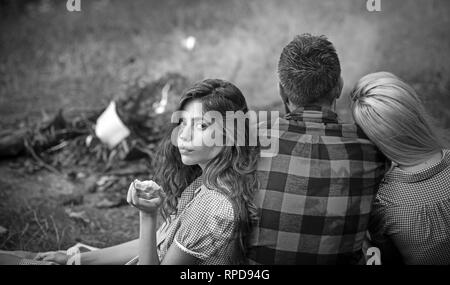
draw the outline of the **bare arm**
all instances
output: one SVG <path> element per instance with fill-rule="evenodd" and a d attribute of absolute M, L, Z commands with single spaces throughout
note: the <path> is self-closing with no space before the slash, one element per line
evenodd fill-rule
<path fill-rule="evenodd" d="M 140 210 L 140 232 L 138 249 L 139 257 L 139 265 L 159 265 L 160 263 L 157 251 L 156 231 L 157 217 L 157 211 L 162 202 L 161 197 L 146 199 L 139 198 L 136 193 L 136 188 L 133 186 L 142 186 L 141 183 L 131 183 L 127 197 L 127 201 L 136 208 Z M 161 264 L 194 264 L 197 262 L 196 258 L 184 252 L 174 244 L 172 244 L 165 256 L 165 257 Z M 152 181 L 154 188 L 161 187 Z"/>
<path fill-rule="evenodd" d="M 198 263 L 199 259 L 198 259 L 192 255 L 188 254 L 180 249 L 175 243 L 172 243 L 162 262 L 161 261 L 161 265 L 194 265 Z"/>
<path fill-rule="evenodd" d="M 157 252 L 156 231 L 156 215 L 148 215 L 140 211 L 140 226 L 139 249 L 139 265 L 159 265 L 159 260 Z"/>
<path fill-rule="evenodd" d="M 138 255 L 138 249 L 139 241 L 140 240 L 137 239 L 127 242 L 114 246 L 102 249 L 85 252 L 79 254 L 80 259 L 79 260 L 80 264 L 85 265 L 122 265 L 126 263 Z M 53 262 L 59 264 L 67 264 L 70 258 L 64 251 L 55 251 L 51 252 L 38 253 L 34 259 Z"/>
<path fill-rule="evenodd" d="M 160 264 L 159 259 L 157 254 L 156 241 L 156 215 L 149 215 L 141 212 L 141 225 L 140 229 L 139 252 L 139 265 L 156 265 Z M 170 247 L 160 265 L 192 265 L 198 262 L 197 258 L 183 251 L 174 243 Z"/>
<path fill-rule="evenodd" d="M 134 257 L 138 255 L 138 249 L 139 241 L 140 240 L 137 239 L 127 242 L 114 246 L 89 252 L 81 253 L 81 257 L 80 260 L 82 265 L 92 265 L 96 264 L 111 265 L 123 265 L 129 261 Z"/>

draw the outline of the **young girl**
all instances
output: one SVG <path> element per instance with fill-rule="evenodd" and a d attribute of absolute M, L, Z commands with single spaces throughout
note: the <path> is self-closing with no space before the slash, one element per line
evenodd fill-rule
<path fill-rule="evenodd" d="M 412 88 L 391 73 L 381 72 L 367 75 L 360 79 L 351 93 L 353 115 L 356 122 L 392 163 L 391 169 L 385 176 L 384 180 L 381 184 L 375 201 L 371 219 L 371 234 L 376 244 L 385 245 L 392 243 L 398 250 L 404 263 L 409 264 L 450 264 L 450 152 L 447 148 L 448 144 L 443 137 L 444 131 L 437 131 L 429 122 L 420 99 Z M 389 253 L 385 251 L 381 253 L 381 257 Z"/>
<path fill-rule="evenodd" d="M 127 199 L 130 204 L 140 210 L 140 234 L 139 239 L 113 247 L 80 254 L 80 264 L 126 264 L 131 258 L 139 264 L 238 264 L 244 262 L 247 241 L 250 228 L 256 217 L 256 209 L 252 202 L 253 193 L 258 188 L 255 172 L 258 152 L 256 147 L 237 144 L 238 134 L 248 138 L 248 123 L 243 133 L 229 131 L 225 122 L 226 112 L 248 111 L 245 99 L 240 90 L 231 83 L 216 79 L 208 79 L 196 84 L 185 92 L 181 99 L 179 109 L 179 120 L 174 124 L 161 144 L 159 166 L 156 182 L 146 181 L 147 186 L 156 190 L 161 187 L 164 194 L 152 199 L 140 198 L 139 193 L 145 183 L 131 183 Z M 70 256 L 58 252 L 40 253 L 36 259 L 65 264 Z M 156 227 L 158 209 L 161 209 L 164 222 L 157 232 Z M 221 138 L 228 140 L 231 144 L 212 144 L 211 139 Z M 224 120 L 218 120 L 217 114 L 221 115 Z"/>

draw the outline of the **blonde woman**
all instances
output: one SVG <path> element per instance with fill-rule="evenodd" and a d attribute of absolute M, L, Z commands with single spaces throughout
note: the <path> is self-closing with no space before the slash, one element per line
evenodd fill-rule
<path fill-rule="evenodd" d="M 392 243 L 397 248 L 403 262 L 407 264 L 450 264 L 450 152 L 442 130 L 435 129 L 428 119 L 420 99 L 413 88 L 391 73 L 380 72 L 367 75 L 360 79 L 351 93 L 353 115 L 356 122 L 392 163 L 391 168 L 380 185 L 371 217 L 371 234 L 373 239 L 380 244 Z"/>

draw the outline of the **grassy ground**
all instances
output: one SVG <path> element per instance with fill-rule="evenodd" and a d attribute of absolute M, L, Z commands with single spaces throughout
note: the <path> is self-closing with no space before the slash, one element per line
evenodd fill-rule
<path fill-rule="evenodd" d="M 307 32 L 327 35 L 337 48 L 341 60 L 345 82 L 344 94 L 339 102 L 339 112 L 345 120 L 349 120 L 347 92 L 360 76 L 370 72 L 384 70 L 396 73 L 414 86 L 440 124 L 450 128 L 450 66 L 450 40 L 448 27 L 450 23 L 450 3 L 445 0 L 421 0 L 392 1 L 382 0 L 382 12 L 368 13 L 365 0 L 334 1 L 330 0 L 234 0 L 222 1 L 192 0 L 82 1 L 82 13 L 68 13 L 65 8 L 65 1 L 31 1 L 24 12 L 1 16 L 0 25 L 0 125 L 11 125 L 20 121 L 37 119 L 43 110 L 51 113 L 60 108 L 73 109 L 104 105 L 128 83 L 138 79 L 149 82 L 168 71 L 177 71 L 196 79 L 207 77 L 225 78 L 234 82 L 240 87 L 253 107 L 269 106 L 278 101 L 277 90 L 276 65 L 281 48 L 297 34 Z M 76 184 L 45 172 L 29 175 L 11 167 L 9 162 L 2 162 L 0 182 L 0 224 L 10 230 L 9 235 L 0 238 L 0 248 L 43 250 L 66 247 L 79 239 L 98 246 L 107 246 L 137 235 L 137 215 L 127 207 L 109 210 L 96 210 L 87 202 L 74 210 L 86 210 L 91 217 L 92 225 L 80 225 L 68 219 L 57 197 L 64 191 L 86 194 L 83 184 Z M 196 36 L 197 45 L 191 52 L 183 48 L 181 42 L 186 36 Z"/>
<path fill-rule="evenodd" d="M 84 243 L 99 247 L 104 247 L 126 241 L 138 237 L 139 223 L 139 215 L 135 210 L 127 206 L 109 209 L 99 209 L 93 206 L 102 198 L 102 193 L 87 193 L 86 183 L 82 181 L 76 182 L 71 181 L 64 176 L 43 171 L 31 174 L 11 166 L 11 162 L 0 161 L 0 171 L 2 175 L 0 182 L 0 224 L 8 229 L 8 233 L 0 237 L 0 249 L 38 251 L 44 251 L 60 249 L 66 249 L 78 242 Z M 83 203 L 76 205 L 63 205 L 63 200 L 78 195 L 82 195 L 84 199 Z M 66 211 L 78 213 L 83 212 L 84 221 L 71 219 Z"/>

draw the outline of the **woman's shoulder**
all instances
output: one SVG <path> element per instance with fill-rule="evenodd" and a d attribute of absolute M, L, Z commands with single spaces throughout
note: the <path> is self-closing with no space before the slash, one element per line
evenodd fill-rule
<path fill-rule="evenodd" d="M 380 183 L 375 202 L 386 207 L 395 207 L 428 206 L 445 201 L 450 200 L 450 167 L 446 166 L 438 171 L 435 168 L 443 166 L 441 164 L 436 166 L 432 169 L 433 173 L 424 172 L 420 173 L 423 176 L 415 175 L 405 175 L 400 171 L 389 176 L 389 179 L 385 179 Z"/>
<path fill-rule="evenodd" d="M 234 219 L 234 211 L 233 204 L 229 196 L 224 193 L 218 189 L 211 189 L 202 184 L 197 190 L 194 198 L 189 208 L 200 211 L 208 212 L 214 216 L 218 217 L 222 217 L 228 219 Z"/>

